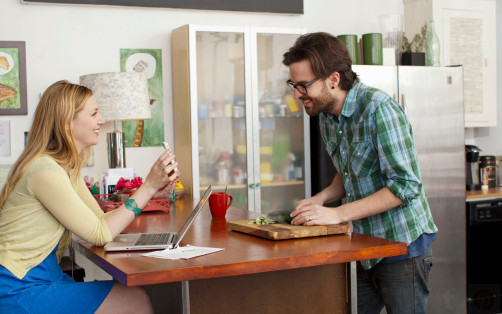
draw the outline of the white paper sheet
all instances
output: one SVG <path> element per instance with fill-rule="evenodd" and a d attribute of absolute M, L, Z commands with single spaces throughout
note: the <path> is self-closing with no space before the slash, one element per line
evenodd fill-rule
<path fill-rule="evenodd" d="M 213 253 L 224 250 L 223 248 L 200 247 L 188 245 L 184 247 L 179 247 L 175 249 L 166 249 L 161 251 L 157 251 L 141 254 L 144 256 L 157 258 L 177 260 L 175 259 L 188 259 L 208 254 Z"/>

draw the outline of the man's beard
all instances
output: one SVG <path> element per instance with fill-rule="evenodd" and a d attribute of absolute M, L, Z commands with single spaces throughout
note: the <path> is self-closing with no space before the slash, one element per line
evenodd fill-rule
<path fill-rule="evenodd" d="M 319 97 L 311 97 L 304 95 L 299 98 L 304 103 L 304 107 L 306 112 L 309 116 L 316 116 L 320 114 L 318 113 L 325 112 L 330 112 L 335 106 L 335 99 L 331 95 L 328 90 L 326 86 L 324 85 Z M 305 101 L 310 102 L 305 105 Z"/>

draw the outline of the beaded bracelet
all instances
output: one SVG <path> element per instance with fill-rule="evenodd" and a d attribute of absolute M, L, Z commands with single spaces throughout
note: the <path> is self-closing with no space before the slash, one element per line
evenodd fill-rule
<path fill-rule="evenodd" d="M 136 218 L 140 213 L 141 213 L 143 209 L 140 208 L 139 209 L 135 200 L 131 198 L 129 198 L 124 202 L 125 208 L 134 212 Z"/>

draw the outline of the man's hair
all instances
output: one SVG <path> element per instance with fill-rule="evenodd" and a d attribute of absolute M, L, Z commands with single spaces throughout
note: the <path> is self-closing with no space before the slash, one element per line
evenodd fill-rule
<path fill-rule="evenodd" d="M 320 32 L 316 33 L 311 33 L 300 36 L 295 43 L 283 56 L 283 64 L 287 66 L 305 60 L 309 60 L 314 74 L 318 77 L 324 79 L 328 78 L 334 71 L 340 73 L 340 88 L 343 90 L 349 90 L 357 79 L 357 74 L 353 72 L 351 67 L 352 61 L 349 53 L 345 45 L 340 39 L 325 32 Z"/>

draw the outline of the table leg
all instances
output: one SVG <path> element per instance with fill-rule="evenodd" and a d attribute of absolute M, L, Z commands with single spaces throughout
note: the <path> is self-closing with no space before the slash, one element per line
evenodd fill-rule
<path fill-rule="evenodd" d="M 189 281 L 182 281 L 181 284 L 182 294 L 182 298 L 183 314 L 189 314 L 190 312 L 190 304 L 189 285 Z"/>
<path fill-rule="evenodd" d="M 350 293 L 351 297 L 350 302 L 350 309 L 351 309 L 350 313 L 357 313 L 357 267 L 356 262 L 350 262 Z"/>

